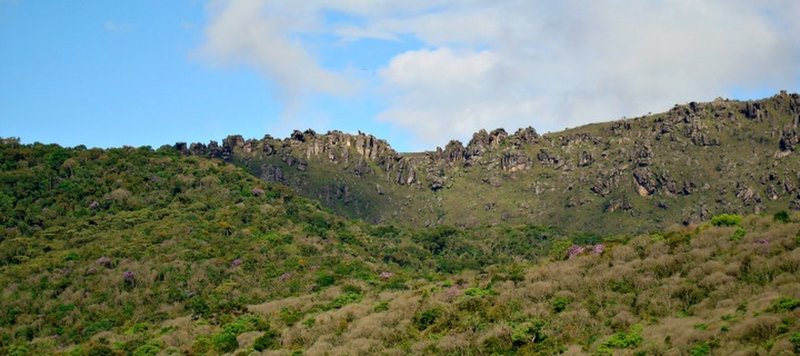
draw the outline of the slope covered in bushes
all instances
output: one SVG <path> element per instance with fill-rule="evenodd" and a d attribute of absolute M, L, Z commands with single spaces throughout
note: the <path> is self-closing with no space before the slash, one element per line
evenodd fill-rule
<path fill-rule="evenodd" d="M 320 208 L 318 203 L 296 196 L 285 186 L 265 184 L 243 170 L 217 160 L 181 156 L 173 149 L 126 148 L 106 150 L 21 144 L 4 139 L 0 153 L 0 354 L 211 354 L 260 352 L 282 354 L 551 354 L 556 353 L 679 354 L 795 353 L 800 345 L 800 223 L 797 215 L 753 216 L 721 215 L 704 224 L 637 236 L 565 235 L 556 228 L 527 225 L 416 230 L 347 220 Z"/>
<path fill-rule="evenodd" d="M 419 231 L 347 221 L 320 208 L 317 203 L 297 196 L 284 186 L 267 184 L 236 167 L 217 160 L 180 156 L 169 147 L 155 151 L 147 147 L 112 149 L 63 148 L 56 145 L 20 145 L 14 140 L 4 140 L 0 147 L 0 293 L 0 350 L 27 350 L 37 353 L 69 350 L 78 345 L 78 353 L 100 346 L 131 353 L 160 334 L 153 326 L 188 314 L 214 327 L 245 313 L 247 305 L 324 291 L 353 279 L 384 289 L 405 288 L 404 281 L 437 272 L 451 273 L 511 261 L 513 257 L 532 259 L 545 253 L 550 239 L 559 236 L 553 229 L 528 226 L 465 231 L 449 228 Z M 350 302 L 343 296 L 339 303 Z"/>

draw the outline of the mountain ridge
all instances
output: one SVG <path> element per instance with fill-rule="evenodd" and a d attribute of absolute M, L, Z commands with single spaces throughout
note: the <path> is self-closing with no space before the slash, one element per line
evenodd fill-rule
<path fill-rule="evenodd" d="M 245 167 L 263 180 L 285 184 L 341 214 L 370 221 L 406 224 L 473 226 L 507 220 L 561 225 L 578 230 L 588 229 L 618 232 L 639 232 L 633 222 L 619 226 L 620 212 L 652 216 L 661 221 L 697 222 L 721 212 L 757 213 L 764 211 L 800 208 L 800 198 L 796 195 L 800 180 L 795 162 L 788 159 L 800 141 L 800 96 L 783 92 L 761 100 L 742 101 L 719 99 L 705 103 L 690 102 L 665 112 L 628 119 L 591 124 L 541 135 L 533 127 L 522 128 L 510 135 L 503 129 L 477 131 L 466 145 L 456 140 L 428 152 L 398 153 L 386 141 L 364 133 L 350 134 L 338 131 L 319 134 L 312 130 L 296 131 L 283 140 L 267 135 L 259 141 L 232 134 L 219 143 L 176 143 L 173 147 L 186 155 L 199 155 L 222 159 Z M 733 169 L 745 165 L 758 167 L 767 177 L 751 177 Z M 684 201 L 691 203 L 683 211 L 663 213 L 673 206 L 687 206 Z M 729 180 L 731 187 L 720 187 L 718 179 Z M 470 194 L 476 186 L 479 194 Z"/>

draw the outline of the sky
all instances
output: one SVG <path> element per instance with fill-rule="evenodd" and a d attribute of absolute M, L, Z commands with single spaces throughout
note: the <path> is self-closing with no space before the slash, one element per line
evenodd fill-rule
<path fill-rule="evenodd" d="M 478 129 L 533 127 L 543 133 L 585 124 L 664 111 L 679 103 L 713 100 L 718 97 L 746 100 L 772 96 L 780 90 L 800 91 L 800 0 L 755 1 L 743 0 L 540 1 L 528 0 L 291 0 L 118 0 L 0 0 L 0 137 L 20 137 L 22 141 L 98 147 L 135 146 L 218 140 L 232 133 L 250 138 L 285 137 L 294 129 L 363 131 L 387 140 L 398 151 L 431 150 L 455 138 L 466 142 Z"/>

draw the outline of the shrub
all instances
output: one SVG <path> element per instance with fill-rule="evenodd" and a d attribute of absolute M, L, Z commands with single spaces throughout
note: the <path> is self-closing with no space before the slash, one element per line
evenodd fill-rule
<path fill-rule="evenodd" d="M 258 316 L 250 314 L 246 314 L 239 317 L 234 321 L 223 326 L 223 331 L 231 333 L 235 335 L 250 331 L 258 331 L 267 330 L 269 327 L 268 323 L 262 318 Z"/>
<path fill-rule="evenodd" d="M 474 288 L 469 288 L 465 290 L 464 294 L 468 296 L 478 297 L 489 296 L 495 294 L 495 292 L 490 288 L 486 288 L 472 287 Z"/>
<path fill-rule="evenodd" d="M 557 296 L 551 300 L 551 306 L 553 310 L 555 313 L 559 313 L 565 310 L 566 308 L 571 302 L 570 298 L 569 298 L 562 296 Z"/>
<path fill-rule="evenodd" d="M 735 241 L 740 241 L 747 233 L 748 232 L 744 229 L 740 227 L 741 228 L 737 228 L 732 235 L 731 234 L 730 240 Z"/>
<path fill-rule="evenodd" d="M 86 354 L 89 356 L 110 356 L 114 355 L 114 351 L 109 347 L 105 345 L 95 345 L 88 349 Z"/>
<path fill-rule="evenodd" d="M 210 313 L 210 309 L 206 301 L 202 297 L 198 296 L 194 296 L 186 303 L 184 308 L 191 312 L 195 316 L 208 316 Z"/>
<path fill-rule="evenodd" d="M 535 320 L 533 321 L 524 323 L 519 325 L 512 330 L 511 339 L 515 346 L 520 346 L 529 343 L 540 343 L 545 339 L 545 335 L 541 332 L 545 325 L 545 322 L 541 320 Z"/>
<path fill-rule="evenodd" d="M 572 242 L 568 240 L 558 240 L 552 244 L 548 253 L 549 257 L 555 260 L 564 260 L 568 257 L 568 253 L 569 249 L 573 246 Z"/>
<path fill-rule="evenodd" d="M 414 317 L 414 324 L 418 330 L 423 331 L 436 322 L 436 321 L 442 313 L 441 308 L 432 308 L 419 313 Z"/>
<path fill-rule="evenodd" d="M 609 354 L 614 354 L 613 349 L 624 349 L 637 347 L 643 340 L 642 334 L 643 330 L 643 326 L 640 323 L 632 326 L 627 333 L 623 332 L 617 333 L 601 344 L 598 349 L 598 353 Z"/>
<path fill-rule="evenodd" d="M 361 294 L 349 292 L 338 296 L 325 307 L 326 310 L 335 309 L 339 309 L 346 305 L 359 302 L 361 299 Z"/>
<path fill-rule="evenodd" d="M 784 211 L 786 210 L 781 210 L 773 215 L 774 220 L 779 222 L 786 223 L 790 222 L 790 218 L 788 212 Z"/>
<path fill-rule="evenodd" d="M 279 340 L 280 334 L 273 330 L 267 330 L 266 332 L 255 340 L 253 347 L 255 350 L 260 352 L 266 350 L 273 349 L 277 348 L 280 344 Z"/>
<path fill-rule="evenodd" d="M 214 336 L 211 341 L 212 346 L 214 350 L 223 353 L 227 353 L 235 351 L 239 347 L 236 334 L 228 332 L 223 332 Z"/>
<path fill-rule="evenodd" d="M 742 217 L 738 215 L 734 214 L 719 214 L 721 215 L 714 216 L 711 220 L 711 224 L 715 226 L 736 226 L 740 225 L 742 221 Z"/>
<path fill-rule="evenodd" d="M 705 356 L 710 354 L 711 352 L 711 346 L 706 342 L 700 342 L 702 343 L 695 344 L 690 350 L 690 355 L 693 356 Z"/>
<path fill-rule="evenodd" d="M 315 281 L 318 287 L 323 288 L 323 287 L 327 287 L 334 284 L 335 282 L 335 278 L 333 275 L 329 274 L 320 274 L 316 279 Z"/>
<path fill-rule="evenodd" d="M 280 309 L 279 315 L 279 319 L 283 322 L 288 326 L 292 326 L 293 325 L 302 318 L 303 314 L 299 310 L 292 308 L 285 308 Z"/>
<path fill-rule="evenodd" d="M 777 300 L 774 305 L 772 309 L 779 311 L 791 311 L 799 307 L 800 307 L 800 299 L 789 297 L 782 297 Z"/>
<path fill-rule="evenodd" d="M 800 353 L 800 332 L 796 332 L 798 333 L 794 333 L 790 338 L 790 341 L 793 345 L 794 348 L 794 352 L 799 353 Z"/>
<path fill-rule="evenodd" d="M 157 355 L 161 351 L 159 346 L 152 344 L 146 344 L 139 347 L 133 352 L 133 356 L 153 356 Z"/>
<path fill-rule="evenodd" d="M 374 312 L 380 312 L 387 311 L 389 308 L 389 302 L 387 301 L 383 301 L 379 303 L 373 308 Z"/>

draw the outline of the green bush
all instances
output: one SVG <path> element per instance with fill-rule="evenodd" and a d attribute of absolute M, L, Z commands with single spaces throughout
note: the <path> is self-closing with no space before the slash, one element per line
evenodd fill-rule
<path fill-rule="evenodd" d="M 158 354 L 161 350 L 159 346 L 158 345 L 150 344 L 146 344 L 139 347 L 133 352 L 133 356 L 153 356 L 158 355 Z"/>
<path fill-rule="evenodd" d="M 555 313 L 559 313 L 565 310 L 567 306 L 572 302 L 569 298 L 561 296 L 557 296 L 551 300 L 551 306 L 553 310 Z"/>
<path fill-rule="evenodd" d="M 530 322 L 526 322 L 517 326 L 512 330 L 511 339 L 515 346 L 519 347 L 519 346 L 530 343 L 540 343 L 545 339 L 545 335 L 543 334 L 542 330 L 546 324 L 541 320 L 535 320 Z"/>
<path fill-rule="evenodd" d="M 86 354 L 89 356 L 112 356 L 115 354 L 113 350 L 109 347 L 105 345 L 95 345 L 88 349 Z"/>
<path fill-rule="evenodd" d="M 327 305 L 326 304 L 325 310 L 339 309 L 346 305 L 359 302 L 362 299 L 361 294 L 357 293 L 351 293 L 345 293 L 336 297 L 336 298 Z"/>
<path fill-rule="evenodd" d="M 322 288 L 330 286 L 334 284 L 336 280 L 334 276 L 330 274 L 319 274 L 315 281 L 318 287 Z"/>
<path fill-rule="evenodd" d="M 572 241 L 566 240 L 558 240 L 553 243 L 548 251 L 548 255 L 551 259 L 556 260 L 565 260 L 568 256 L 568 251 L 573 245 Z"/>
<path fill-rule="evenodd" d="M 740 227 L 736 229 L 732 235 L 731 234 L 730 240 L 735 241 L 740 241 L 747 233 L 748 232 L 744 229 Z"/>
<path fill-rule="evenodd" d="M 736 226 L 740 225 L 742 221 L 742 217 L 738 215 L 734 214 L 719 214 L 721 215 L 714 216 L 711 220 L 711 224 L 715 226 Z"/>
<path fill-rule="evenodd" d="M 643 326 L 640 323 L 632 326 L 627 333 L 623 332 L 617 333 L 612 336 L 598 347 L 598 352 L 604 354 L 614 354 L 613 349 L 623 349 L 634 348 L 641 344 L 643 340 L 642 334 L 643 330 Z"/>
<path fill-rule="evenodd" d="M 238 347 L 237 335 L 229 332 L 223 332 L 218 334 L 217 334 L 212 338 L 211 343 L 214 350 L 223 353 L 229 353 L 235 351 Z"/>
<path fill-rule="evenodd" d="M 490 288 L 486 288 L 472 287 L 474 288 L 469 288 L 465 290 L 464 294 L 468 296 L 479 297 L 494 295 L 496 293 Z"/>
<path fill-rule="evenodd" d="M 442 310 L 439 308 L 433 308 L 426 310 L 419 313 L 414 317 L 414 324 L 418 330 L 422 331 L 426 329 L 435 323 L 442 313 Z"/>
<path fill-rule="evenodd" d="M 700 342 L 702 343 L 695 344 L 690 350 L 690 355 L 693 356 L 705 356 L 710 354 L 711 352 L 711 346 L 706 342 Z"/>
<path fill-rule="evenodd" d="M 280 344 L 280 334 L 273 330 L 267 330 L 264 334 L 258 337 L 255 341 L 253 347 L 255 350 L 260 352 L 266 350 L 279 348 Z"/>
<path fill-rule="evenodd" d="M 387 301 L 382 301 L 375 306 L 373 310 L 375 312 L 380 312 L 387 311 L 389 308 L 389 302 Z"/>
<path fill-rule="evenodd" d="M 787 211 L 783 210 L 781 210 L 773 215 L 773 219 L 776 221 L 784 223 L 789 223 L 790 221 L 790 217 Z"/>
<path fill-rule="evenodd" d="M 794 348 L 794 352 L 799 353 L 800 353 L 800 332 L 796 332 L 798 333 L 794 333 L 790 338 L 790 341 L 793 345 Z"/>
<path fill-rule="evenodd" d="M 297 309 L 285 307 L 280 310 L 279 315 L 279 319 L 283 322 L 288 326 L 292 326 L 303 317 L 303 313 Z"/>
<path fill-rule="evenodd" d="M 782 297 L 777 300 L 773 306 L 773 309 L 779 311 L 791 311 L 800 307 L 800 299 L 789 297 Z"/>

